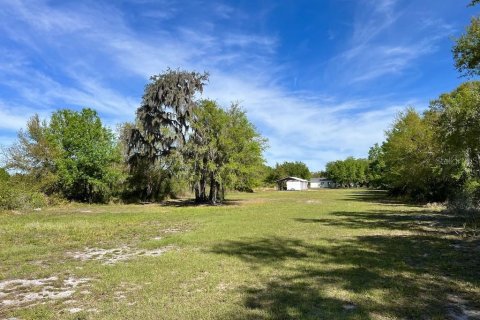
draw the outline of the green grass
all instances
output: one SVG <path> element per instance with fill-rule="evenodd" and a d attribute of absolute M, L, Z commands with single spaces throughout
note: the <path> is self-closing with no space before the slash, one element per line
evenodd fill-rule
<path fill-rule="evenodd" d="M 461 221 L 431 209 L 388 201 L 381 192 L 362 190 L 321 190 L 304 192 L 262 192 L 251 194 L 230 194 L 231 202 L 222 206 L 154 205 L 136 206 L 132 205 L 102 206 L 74 205 L 21 214 L 9 212 L 0 213 L 0 281 L 12 279 L 37 279 L 57 276 L 60 287 L 63 279 L 71 277 L 92 279 L 86 285 L 76 290 L 71 298 L 11 307 L 0 304 L 0 318 L 16 317 L 20 319 L 371 319 L 443 319 L 480 309 L 480 245 L 478 241 L 462 237 L 459 228 Z M 140 256 L 112 265 L 105 265 L 99 260 L 82 261 L 72 258 L 72 253 L 94 247 L 107 249 L 121 247 L 148 250 L 170 246 L 171 250 L 157 257 Z M 80 312 L 70 314 L 67 310 L 73 307 L 82 308 Z"/>

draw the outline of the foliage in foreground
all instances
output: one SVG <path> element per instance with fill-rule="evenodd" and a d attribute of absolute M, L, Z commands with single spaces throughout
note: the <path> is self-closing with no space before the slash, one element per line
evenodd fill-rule
<path fill-rule="evenodd" d="M 371 154 L 375 154 L 375 162 L 371 162 L 370 166 L 377 185 L 382 185 L 393 193 L 405 195 L 417 200 L 448 201 L 450 207 L 458 212 L 476 212 L 480 217 L 480 81 L 465 82 L 450 93 L 443 94 L 437 99 L 431 102 L 429 109 L 422 115 L 410 108 L 398 115 L 390 130 L 386 132 L 386 140 L 381 147 L 377 145 L 371 149 Z M 480 75 L 480 21 L 478 17 L 474 17 L 466 33 L 458 39 L 452 50 L 457 70 L 467 76 Z M 470 5 L 475 6 L 479 1 L 473 0 Z"/>
<path fill-rule="evenodd" d="M 384 164 L 380 175 L 383 183 L 392 193 L 406 195 L 416 200 L 435 201 L 443 201 L 448 200 L 451 206 L 461 211 L 467 210 L 479 210 L 480 205 L 480 81 L 466 82 L 450 93 L 441 95 L 437 100 L 432 101 L 429 109 L 423 115 L 410 108 L 399 114 L 391 129 L 387 133 L 387 138 L 377 153 L 378 161 Z"/>
<path fill-rule="evenodd" d="M 467 76 L 471 76 L 480 75 L 480 17 L 473 17 L 470 24 L 467 28 L 466 33 L 456 40 L 456 43 L 452 50 L 455 62 L 455 66 L 460 73 Z M 472 0 L 471 6 L 478 4 L 479 0 Z"/>

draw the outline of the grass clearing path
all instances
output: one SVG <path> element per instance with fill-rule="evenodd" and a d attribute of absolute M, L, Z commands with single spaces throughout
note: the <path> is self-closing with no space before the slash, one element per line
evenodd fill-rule
<path fill-rule="evenodd" d="M 459 236 L 460 221 L 433 209 L 388 201 L 382 192 L 359 190 L 328 190 L 297 192 L 262 192 L 251 194 L 231 193 L 229 203 L 221 206 L 192 206 L 187 202 L 173 202 L 168 205 L 110 205 L 100 206 L 74 205 L 21 214 L 10 212 L 0 213 L 0 318 L 39 319 L 443 319 L 480 319 L 480 242 Z"/>

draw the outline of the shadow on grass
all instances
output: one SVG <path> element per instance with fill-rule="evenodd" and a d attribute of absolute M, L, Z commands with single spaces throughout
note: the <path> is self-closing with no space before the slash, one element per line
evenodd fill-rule
<path fill-rule="evenodd" d="M 452 237 L 445 237 L 445 233 L 432 231 L 400 234 L 367 235 L 351 238 L 342 238 L 315 243 L 288 237 L 251 238 L 221 243 L 210 249 L 213 253 L 237 257 L 250 265 L 253 270 L 265 270 L 257 273 L 260 280 L 258 284 L 239 288 L 243 301 L 243 312 L 225 317 L 237 319 L 358 319 L 385 318 L 420 319 L 446 319 L 464 316 L 468 310 L 480 310 L 480 250 L 478 241 L 470 241 Z M 378 211 L 370 213 L 336 212 L 333 219 L 295 219 L 300 223 L 311 223 L 328 224 L 334 227 L 408 230 L 422 230 L 424 224 L 440 224 L 445 222 L 439 214 L 420 211 L 413 214 L 398 214 Z M 465 303 L 451 302 L 453 296 L 457 300 Z M 260 276 L 267 273 L 271 276 Z"/>
<path fill-rule="evenodd" d="M 214 205 L 207 202 L 197 202 L 193 199 L 172 199 L 174 200 L 169 200 L 161 202 L 162 207 L 163 206 L 172 207 L 209 207 L 228 206 L 237 205 L 241 204 L 241 200 L 233 199 L 224 200 L 223 202 Z"/>
<path fill-rule="evenodd" d="M 355 190 L 348 194 L 348 196 L 343 200 L 352 201 L 358 201 L 388 205 L 396 205 L 411 206 L 416 205 L 412 203 L 406 203 L 405 199 L 399 199 L 388 195 L 387 191 L 383 190 L 358 189 L 360 190 Z"/>
<path fill-rule="evenodd" d="M 421 232 L 439 236 L 445 235 L 458 236 L 462 234 L 464 219 L 459 216 L 442 212 L 437 212 L 426 210 L 407 211 L 403 213 L 388 211 L 372 210 L 367 212 L 348 212 L 344 211 L 332 212 L 329 217 L 311 218 L 296 218 L 295 221 L 305 223 L 316 223 L 336 227 L 341 227 L 353 229 L 382 229 Z"/>

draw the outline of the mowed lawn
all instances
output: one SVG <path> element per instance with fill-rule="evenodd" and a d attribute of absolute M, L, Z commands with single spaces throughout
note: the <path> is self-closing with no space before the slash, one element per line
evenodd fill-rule
<path fill-rule="evenodd" d="M 13 212 L 0 213 L 0 318 L 35 319 L 463 319 L 480 317 L 480 243 L 474 239 L 462 237 L 461 222 L 454 217 L 441 214 L 439 209 L 395 203 L 385 198 L 382 192 L 355 189 L 294 192 L 267 191 L 250 194 L 230 193 L 228 204 L 220 206 L 193 206 L 186 202 L 173 202 L 166 205 L 73 205 L 23 213 Z"/>

